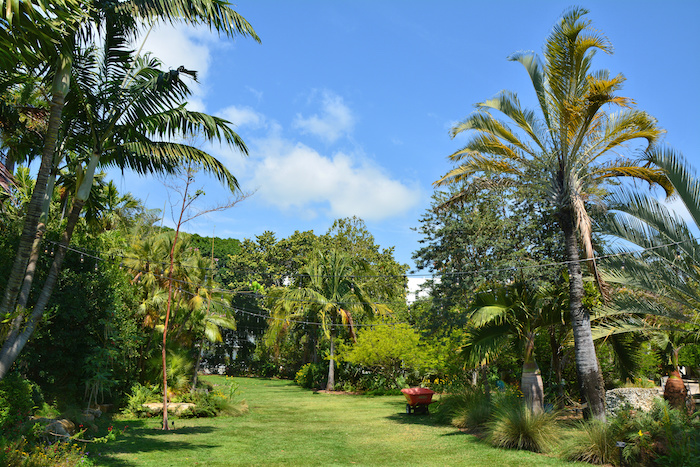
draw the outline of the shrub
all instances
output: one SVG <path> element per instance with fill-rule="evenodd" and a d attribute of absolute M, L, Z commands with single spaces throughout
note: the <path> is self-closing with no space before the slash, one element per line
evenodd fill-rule
<path fill-rule="evenodd" d="M 192 391 L 174 395 L 171 401 L 174 403 L 178 402 L 194 404 L 194 408 L 178 414 L 181 418 L 200 417 L 213 417 L 221 414 L 236 416 L 247 412 L 248 408 L 245 401 L 236 402 L 238 385 L 227 377 L 226 383 L 202 388 Z M 142 406 L 146 402 L 162 402 L 162 391 L 159 392 L 137 383 L 132 386 L 132 392 L 128 397 L 128 402 L 123 411 L 124 414 L 138 417 L 149 416 L 149 411 Z"/>
<path fill-rule="evenodd" d="M 563 454 L 567 459 L 598 463 L 618 463 L 619 456 L 615 444 L 619 440 L 627 443 L 623 451 L 624 460 L 628 465 L 647 466 L 689 466 L 700 465 L 700 420 L 697 416 L 691 417 L 681 411 L 671 408 L 666 401 L 657 398 L 651 410 L 646 413 L 641 413 L 629 409 L 619 412 L 605 424 L 598 422 L 591 422 L 581 425 L 580 430 L 571 437 L 563 450 Z"/>
<path fill-rule="evenodd" d="M 213 417 L 219 415 L 239 416 L 247 412 L 248 407 L 245 401 L 236 401 L 238 389 L 238 384 L 227 377 L 225 384 L 216 384 L 211 390 L 205 389 L 199 389 L 195 391 L 183 394 L 174 399 L 175 402 L 187 402 L 192 403 L 196 406 L 191 411 L 180 414 L 182 418 L 195 417 Z"/>
<path fill-rule="evenodd" d="M 326 377 L 327 368 L 323 364 L 317 363 L 307 363 L 297 372 L 294 380 L 296 384 L 304 388 L 310 389 L 314 389 L 322 387 Z"/>
<path fill-rule="evenodd" d="M 93 466 L 94 464 L 87 456 L 84 446 L 80 446 L 72 443 L 58 443 L 46 445 L 41 444 L 37 445 L 30 445 L 23 439 L 10 442 L 0 437 L 0 465 L 7 467 L 68 467 L 79 466 L 84 467 Z"/>
<path fill-rule="evenodd" d="M 28 380 L 16 373 L 8 373 L 0 382 L 0 432 L 7 433 L 22 424 L 31 413 L 35 403 L 32 396 L 35 392 L 34 385 Z"/>
<path fill-rule="evenodd" d="M 123 411 L 124 414 L 126 414 L 139 417 L 144 415 L 148 412 L 143 406 L 144 403 L 157 402 L 163 398 L 157 392 L 150 388 L 135 382 L 131 389 L 131 393 L 127 397 L 127 404 Z"/>
<path fill-rule="evenodd" d="M 559 430 L 556 420 L 556 414 L 550 412 L 534 413 L 528 409 L 523 401 L 514 397 L 503 397 L 494 403 L 494 412 L 492 420 L 486 424 L 488 434 L 487 439 L 494 446 L 506 448 L 539 452 L 544 452 L 559 440 Z"/>
<path fill-rule="evenodd" d="M 658 398 L 649 412 L 635 416 L 629 415 L 616 417 L 613 424 L 618 426 L 621 433 L 626 439 L 627 445 L 623 452 L 626 460 L 637 465 L 658 465 L 662 466 L 691 465 L 697 465 L 700 458 L 700 421 L 697 416 L 689 417 L 685 412 L 673 408 L 664 400 Z"/>

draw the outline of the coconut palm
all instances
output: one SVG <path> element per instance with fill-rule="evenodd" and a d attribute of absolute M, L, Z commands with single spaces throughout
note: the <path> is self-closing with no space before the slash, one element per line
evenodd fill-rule
<path fill-rule="evenodd" d="M 509 178 L 513 185 L 527 185 L 538 189 L 542 197 L 552 204 L 565 241 L 569 275 L 570 314 L 574 336 L 577 373 L 583 396 L 595 417 L 604 419 L 604 390 L 591 334 L 589 311 L 583 305 L 583 279 L 580 265 L 581 251 L 595 274 L 589 210 L 591 205 L 600 201 L 607 183 L 620 177 L 629 177 L 660 185 L 670 193 L 673 189 L 660 168 L 649 162 L 648 155 L 643 151 L 638 158 L 620 156 L 629 142 L 640 140 L 649 147 L 658 141 L 662 131 L 650 115 L 634 108 L 632 99 L 616 95 L 625 79 L 620 75 L 612 77 L 608 71 L 591 71 L 592 60 L 596 51 L 611 52 L 612 47 L 606 38 L 591 28 L 584 8 L 573 8 L 566 13 L 545 42 L 543 60 L 533 53 L 518 53 L 509 58 L 524 65 L 531 79 L 539 106 L 539 113 L 522 107 L 516 94 L 505 91 L 494 98 L 477 104 L 477 110 L 451 130 L 452 137 L 468 131 L 471 136 L 464 148 L 454 153 L 449 158 L 459 165 L 437 181 L 436 186 L 459 184 L 481 174 L 499 174 Z M 498 111 L 508 119 L 502 120 L 493 115 Z"/>
<path fill-rule="evenodd" d="M 376 304 L 373 293 L 380 292 L 362 280 L 373 276 L 368 264 L 351 256 L 347 253 L 333 249 L 326 252 L 316 251 L 306 265 L 300 269 L 301 276 L 288 287 L 275 287 L 268 292 L 268 304 L 272 311 L 271 328 L 293 324 L 295 320 L 308 319 L 319 322 L 326 338 L 330 340 L 330 350 L 327 389 L 333 391 L 335 382 L 335 339 L 341 329 L 346 328 L 354 340 L 355 336 L 354 322 L 357 317 L 390 312 L 385 304 Z M 379 293 L 387 293 L 386 289 Z"/>

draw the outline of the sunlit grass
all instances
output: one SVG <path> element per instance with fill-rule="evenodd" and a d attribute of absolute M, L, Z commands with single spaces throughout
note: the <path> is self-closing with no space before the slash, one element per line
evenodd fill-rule
<path fill-rule="evenodd" d="M 401 396 L 374 397 L 315 393 L 300 388 L 287 381 L 260 379 L 236 378 L 241 398 L 247 401 L 250 412 L 242 416 L 175 420 L 174 430 L 167 432 L 159 431 L 160 419 L 124 420 L 119 426 L 130 425 L 126 433 L 115 442 L 101 446 L 92 455 L 97 465 L 113 466 L 248 465 L 415 465 L 530 466 L 572 465 L 554 458 L 528 452 L 510 451 L 492 448 L 486 443 L 451 426 L 439 425 L 432 416 L 405 414 L 405 399 Z M 214 376 L 208 380 L 214 383 L 221 380 Z"/>

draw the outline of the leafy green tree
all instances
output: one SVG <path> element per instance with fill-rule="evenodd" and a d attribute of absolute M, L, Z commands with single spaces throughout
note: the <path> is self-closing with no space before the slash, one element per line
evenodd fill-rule
<path fill-rule="evenodd" d="M 570 280 L 570 314 L 575 343 L 576 364 L 579 383 L 590 410 L 596 418 L 604 419 L 604 387 L 601 379 L 590 327 L 590 313 L 583 305 L 583 278 L 580 265 L 581 251 L 595 273 L 589 206 L 599 202 L 607 184 L 621 177 L 628 177 L 661 185 L 669 194 L 673 189 L 664 173 L 644 151 L 637 160 L 619 155 L 630 142 L 644 140 L 651 146 L 658 141 L 662 131 L 647 113 L 633 108 L 633 100 L 616 95 L 625 79 L 620 75 L 613 77 L 606 71 L 591 71 L 592 59 L 597 49 L 610 54 L 612 47 L 605 37 L 591 28 L 584 8 L 571 8 L 554 28 L 544 45 L 544 60 L 531 53 L 517 53 L 510 58 L 523 64 L 531 79 L 537 98 L 539 113 L 523 108 L 514 93 L 504 91 L 496 97 L 478 104 L 476 111 L 452 129 L 452 136 L 468 131 L 471 136 L 464 148 L 449 156 L 458 166 L 436 181 L 437 186 L 459 185 L 479 174 L 501 174 L 514 185 L 527 185 L 541 189 L 539 197 L 551 201 L 564 240 Z M 501 112 L 508 121 L 497 119 L 491 112 Z M 619 112 L 608 112 L 609 107 L 621 108 Z"/>
<path fill-rule="evenodd" d="M 120 394 L 129 389 L 132 383 L 138 376 L 139 351 L 145 336 L 137 320 L 136 311 L 138 304 L 133 294 L 133 287 L 117 264 L 73 253 L 67 257 L 63 274 L 56 288 L 54 299 L 44 319 L 16 363 L 30 379 L 40 384 L 48 396 L 55 398 L 62 404 L 71 404 L 81 399 L 87 388 L 96 391 L 91 400 L 116 402 Z M 77 248 L 90 251 L 102 248 L 102 238 L 77 238 Z M 43 259 L 37 274 L 44 275 L 48 268 L 47 261 Z M 55 235 L 53 229 L 48 234 Z"/>
<path fill-rule="evenodd" d="M 421 225 L 417 230 L 423 235 L 422 246 L 414 255 L 418 269 L 431 271 L 436 277 L 427 281 L 432 297 L 430 312 L 422 328 L 432 333 L 448 333 L 454 329 L 462 329 L 466 323 L 466 316 L 464 312 L 477 292 L 512 281 L 516 273 L 524 278 L 542 284 L 556 278 L 558 268 L 540 268 L 539 264 L 560 262 L 562 258 L 560 245 L 552 231 L 553 222 L 541 205 L 527 198 L 525 190 L 517 190 L 504 186 L 498 191 L 493 190 L 504 182 L 497 178 L 485 179 L 468 186 L 452 187 L 446 192 L 435 192 L 431 208 L 420 219 Z"/>
<path fill-rule="evenodd" d="M 388 380 L 398 385 L 402 375 L 408 372 L 422 371 L 424 373 L 434 368 L 436 363 L 432 357 L 432 351 L 426 343 L 422 342 L 420 334 L 408 324 L 402 323 L 377 323 L 376 325 L 362 328 L 357 332 L 357 342 L 352 345 L 341 345 L 339 349 L 339 356 L 342 361 L 372 369 Z"/>
<path fill-rule="evenodd" d="M 317 250 L 301 271 L 302 275 L 295 280 L 289 287 L 276 287 L 269 291 L 267 298 L 272 314 L 272 326 L 286 326 L 292 324 L 295 319 L 312 320 L 320 323 L 326 337 L 330 343 L 329 367 L 327 389 L 333 391 L 335 382 L 335 340 L 340 329 L 347 328 L 354 340 L 355 335 L 354 326 L 355 319 L 389 311 L 385 304 L 375 302 L 375 296 L 384 296 L 385 290 L 378 290 L 375 283 L 365 283 L 362 278 L 372 277 L 372 271 L 367 263 L 341 251 L 331 250 L 327 252 Z"/>
<path fill-rule="evenodd" d="M 243 372 L 253 370 L 257 362 L 254 354 L 257 345 L 261 342 L 266 331 L 269 312 L 265 307 L 265 292 L 274 286 L 281 286 L 299 275 L 305 259 L 318 242 L 318 237 L 311 231 L 297 231 L 287 238 L 278 239 L 272 231 L 266 231 L 252 239 L 243 239 L 237 252 L 226 257 L 223 268 L 218 269 L 219 280 L 226 288 L 232 291 L 231 304 L 237 311 L 237 319 L 238 325 L 236 330 L 225 330 L 222 336 L 224 342 L 204 357 L 208 365 L 228 364 L 232 371 Z M 315 350 L 314 339 L 296 339 L 296 344 L 303 343 L 303 352 L 309 355 Z"/>

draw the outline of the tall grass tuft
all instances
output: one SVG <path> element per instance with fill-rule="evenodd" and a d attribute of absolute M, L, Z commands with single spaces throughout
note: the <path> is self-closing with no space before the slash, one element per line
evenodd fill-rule
<path fill-rule="evenodd" d="M 449 424 L 458 428 L 473 430 L 481 429 L 489 419 L 492 413 L 492 404 L 486 395 L 478 389 L 472 388 L 465 388 L 461 391 L 463 392 L 442 396 L 433 412 L 438 421 L 442 423 Z"/>
<path fill-rule="evenodd" d="M 579 461 L 594 464 L 613 464 L 617 461 L 619 456 L 616 446 L 619 436 L 615 427 L 610 424 L 596 420 L 581 423 L 573 433 L 571 437 L 567 439 L 562 450 L 562 455 L 566 460 L 573 461 Z"/>
<path fill-rule="evenodd" d="M 533 413 L 521 399 L 510 397 L 504 397 L 495 403 L 494 413 L 491 421 L 486 424 L 488 434 L 487 439 L 493 446 L 505 448 L 541 452 L 549 450 L 560 439 L 558 426 L 556 420 L 556 414 L 544 412 L 540 413 Z"/>

